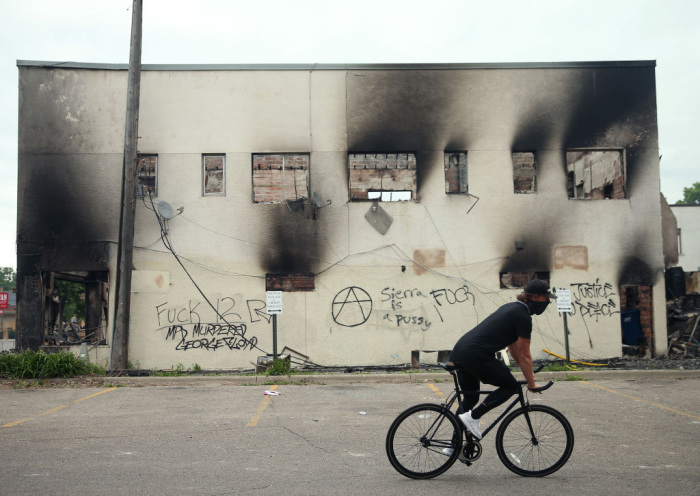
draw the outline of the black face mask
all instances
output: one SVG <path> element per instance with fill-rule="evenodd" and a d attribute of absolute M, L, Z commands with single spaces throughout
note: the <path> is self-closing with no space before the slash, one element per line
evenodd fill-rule
<path fill-rule="evenodd" d="M 550 303 L 549 298 L 546 302 L 528 301 L 527 304 L 531 315 L 533 314 L 537 315 L 541 315 L 545 310 Z"/>

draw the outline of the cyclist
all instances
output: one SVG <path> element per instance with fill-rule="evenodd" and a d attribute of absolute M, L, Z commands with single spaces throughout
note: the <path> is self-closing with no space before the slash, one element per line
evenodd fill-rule
<path fill-rule="evenodd" d="M 524 375 L 529 391 L 538 388 L 534 378 L 530 348 L 532 325 L 532 314 L 539 315 L 545 311 L 551 299 L 557 297 L 550 292 L 548 283 L 538 279 L 532 279 L 525 287 L 523 292 L 517 296 L 517 301 L 505 304 L 459 339 L 449 357 L 449 362 L 455 366 L 461 389 L 466 392 L 464 398 L 463 412 L 458 415 L 467 428 L 477 439 L 481 439 L 480 419 L 485 413 L 507 401 L 511 396 L 518 393 L 519 386 L 517 381 L 505 364 L 496 358 L 496 353 L 506 347 Z M 474 409 L 479 399 L 479 393 L 470 391 L 478 391 L 480 382 L 492 385 L 498 388 L 487 396 L 481 404 Z"/>

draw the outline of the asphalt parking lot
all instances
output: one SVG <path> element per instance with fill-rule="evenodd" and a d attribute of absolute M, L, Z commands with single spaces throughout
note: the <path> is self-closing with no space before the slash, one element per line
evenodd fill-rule
<path fill-rule="evenodd" d="M 160 383 L 129 381 L 130 387 L 117 387 L 117 380 L 108 387 L 2 389 L 0 395 L 0 495 L 72 494 L 88 495 L 135 494 L 276 494 L 363 494 L 382 495 L 475 493 L 480 494 L 653 494 L 696 495 L 700 486 L 700 373 L 696 371 L 666 371 L 642 374 L 589 374 L 585 381 L 560 381 L 542 395 L 530 395 L 533 402 L 550 405 L 565 414 L 575 430 L 576 444 L 570 460 L 559 472 L 541 479 L 522 478 L 506 470 L 495 453 L 493 435 L 483 440 L 484 454 L 471 468 L 457 462 L 448 472 L 430 481 L 415 481 L 399 475 L 389 464 L 384 449 L 385 434 L 392 420 L 405 408 L 420 402 L 440 402 L 452 387 L 447 374 L 405 377 L 371 377 L 317 378 L 308 385 L 284 384 L 272 385 L 224 377 L 199 380 L 174 378 Z M 264 395 L 272 389 L 278 396 Z"/>

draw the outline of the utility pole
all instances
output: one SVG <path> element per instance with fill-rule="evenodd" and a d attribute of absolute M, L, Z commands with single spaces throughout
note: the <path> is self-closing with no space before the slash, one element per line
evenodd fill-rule
<path fill-rule="evenodd" d="M 130 310 L 130 300 L 133 260 L 134 223 L 135 215 L 138 132 L 138 127 L 140 92 L 141 60 L 142 30 L 142 0 L 133 0 L 132 21 L 128 78 L 122 186 L 116 285 L 116 307 L 110 366 L 110 370 L 123 370 L 127 366 L 128 354 Z"/>

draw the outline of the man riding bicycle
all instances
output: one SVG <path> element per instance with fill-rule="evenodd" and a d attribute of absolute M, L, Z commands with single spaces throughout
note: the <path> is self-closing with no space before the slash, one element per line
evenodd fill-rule
<path fill-rule="evenodd" d="M 538 387 L 534 379 L 530 349 L 532 326 L 532 314 L 539 315 L 544 312 L 551 299 L 557 298 L 550 292 L 548 283 L 538 279 L 532 279 L 525 287 L 523 292 L 517 296 L 517 301 L 505 304 L 459 339 L 449 357 L 449 362 L 455 365 L 460 387 L 465 392 L 463 405 L 464 413 L 457 415 L 467 428 L 477 439 L 481 439 L 480 419 L 485 413 L 507 401 L 511 396 L 518 393 L 520 386 L 506 365 L 496 358 L 496 353 L 505 348 L 518 365 L 526 380 L 528 389 L 532 390 Z M 478 392 L 480 382 L 496 386 L 498 389 L 489 394 L 480 405 L 474 408 L 480 398 Z"/>

